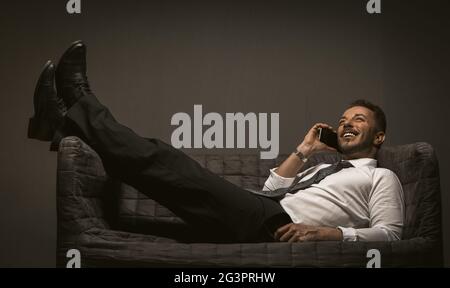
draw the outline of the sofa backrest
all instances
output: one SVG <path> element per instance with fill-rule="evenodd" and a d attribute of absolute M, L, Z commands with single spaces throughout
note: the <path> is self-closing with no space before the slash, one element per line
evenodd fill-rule
<path fill-rule="evenodd" d="M 191 233 L 186 233 L 190 227 L 167 209 L 133 188 L 108 177 L 104 171 L 101 160 L 95 151 L 77 137 L 66 137 L 61 143 L 58 158 L 58 229 L 85 229 L 90 225 L 113 228 L 133 232 L 160 234 L 185 240 L 183 237 Z M 405 223 L 403 239 L 418 237 L 432 238 L 441 241 L 441 218 L 439 176 L 438 162 L 431 146 L 425 142 L 381 148 L 378 157 L 378 165 L 394 171 L 402 183 L 405 196 Z M 262 187 L 271 169 L 283 161 L 287 155 L 281 155 L 275 160 L 261 160 L 258 155 L 241 155 L 192 155 L 191 157 L 208 169 L 237 185 L 247 189 L 257 189 Z M 341 156 L 336 153 L 319 153 L 311 157 L 304 169 L 321 162 L 332 163 Z"/>
<path fill-rule="evenodd" d="M 378 157 L 379 166 L 387 168 L 395 172 L 403 186 L 405 198 L 405 225 L 403 233 L 403 239 L 409 239 L 415 237 L 420 237 L 436 239 L 441 241 L 442 237 L 441 216 L 441 197 L 439 167 L 437 158 L 431 145 L 423 142 L 410 144 L 393 147 L 387 147 L 381 150 Z"/>

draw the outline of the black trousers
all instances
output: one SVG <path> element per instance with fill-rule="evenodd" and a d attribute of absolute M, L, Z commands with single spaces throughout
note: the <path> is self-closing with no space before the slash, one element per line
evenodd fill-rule
<path fill-rule="evenodd" d="M 281 226 L 292 221 L 278 202 L 267 198 L 255 195 L 227 181 L 204 168 L 184 153 L 157 139 L 142 138 L 130 129 L 118 123 L 106 107 L 99 102 L 94 95 L 86 95 L 70 108 L 66 116 L 66 130 L 61 133 L 79 136 L 97 152 L 102 159 L 106 172 L 112 176 L 132 186 L 169 209 L 202 232 L 208 241 L 223 242 L 249 242 L 270 241 L 275 230 Z"/>

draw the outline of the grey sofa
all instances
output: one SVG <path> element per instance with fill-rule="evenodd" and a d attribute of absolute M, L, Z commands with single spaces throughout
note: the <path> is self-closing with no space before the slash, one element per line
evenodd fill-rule
<path fill-rule="evenodd" d="M 379 165 L 393 170 L 398 176 L 403 186 L 406 204 L 406 222 L 402 240 L 394 242 L 344 242 L 270 243 L 246 243 L 224 244 L 204 243 L 192 236 L 196 234 L 193 228 L 165 208 L 129 186 L 109 177 L 104 171 L 101 160 L 95 151 L 77 137 L 67 137 L 62 140 L 58 154 L 57 183 L 57 265 L 65 268 L 67 251 L 74 248 L 80 250 L 82 267 L 103 267 L 107 266 L 122 267 L 365 267 L 368 260 L 366 253 L 372 247 L 381 251 L 381 267 L 416 266 L 442 266 L 441 202 L 438 165 L 433 149 L 429 144 L 419 143 L 383 148 L 379 154 Z M 263 185 L 269 170 L 287 156 L 283 155 L 274 160 L 260 160 L 257 155 L 198 155 L 193 157 L 202 165 L 232 182 L 245 188 L 257 189 Z M 334 153 L 322 153 L 314 156 L 308 163 L 312 166 L 316 163 L 333 161 L 340 156 Z"/>

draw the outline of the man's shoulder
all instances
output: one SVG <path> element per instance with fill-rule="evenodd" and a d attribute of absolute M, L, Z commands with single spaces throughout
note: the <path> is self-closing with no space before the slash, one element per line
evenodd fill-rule
<path fill-rule="evenodd" d="M 387 168 L 381 167 L 375 167 L 373 172 L 374 178 L 379 179 L 382 181 L 385 180 L 392 181 L 396 182 L 401 183 L 399 178 L 395 172 Z"/>
<path fill-rule="evenodd" d="M 374 172 L 382 175 L 396 176 L 395 172 L 387 168 L 383 167 L 374 167 Z"/>

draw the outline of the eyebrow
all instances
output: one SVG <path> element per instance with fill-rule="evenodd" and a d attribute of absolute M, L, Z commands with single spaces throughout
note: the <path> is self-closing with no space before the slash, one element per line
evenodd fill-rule
<path fill-rule="evenodd" d="M 351 118 L 354 118 L 360 116 L 365 117 L 363 118 L 367 119 L 366 115 L 359 113 L 357 114 L 356 114 Z M 340 116 L 342 117 L 338 120 L 340 121 L 344 119 L 346 119 L 346 117 L 344 116 Z"/>

